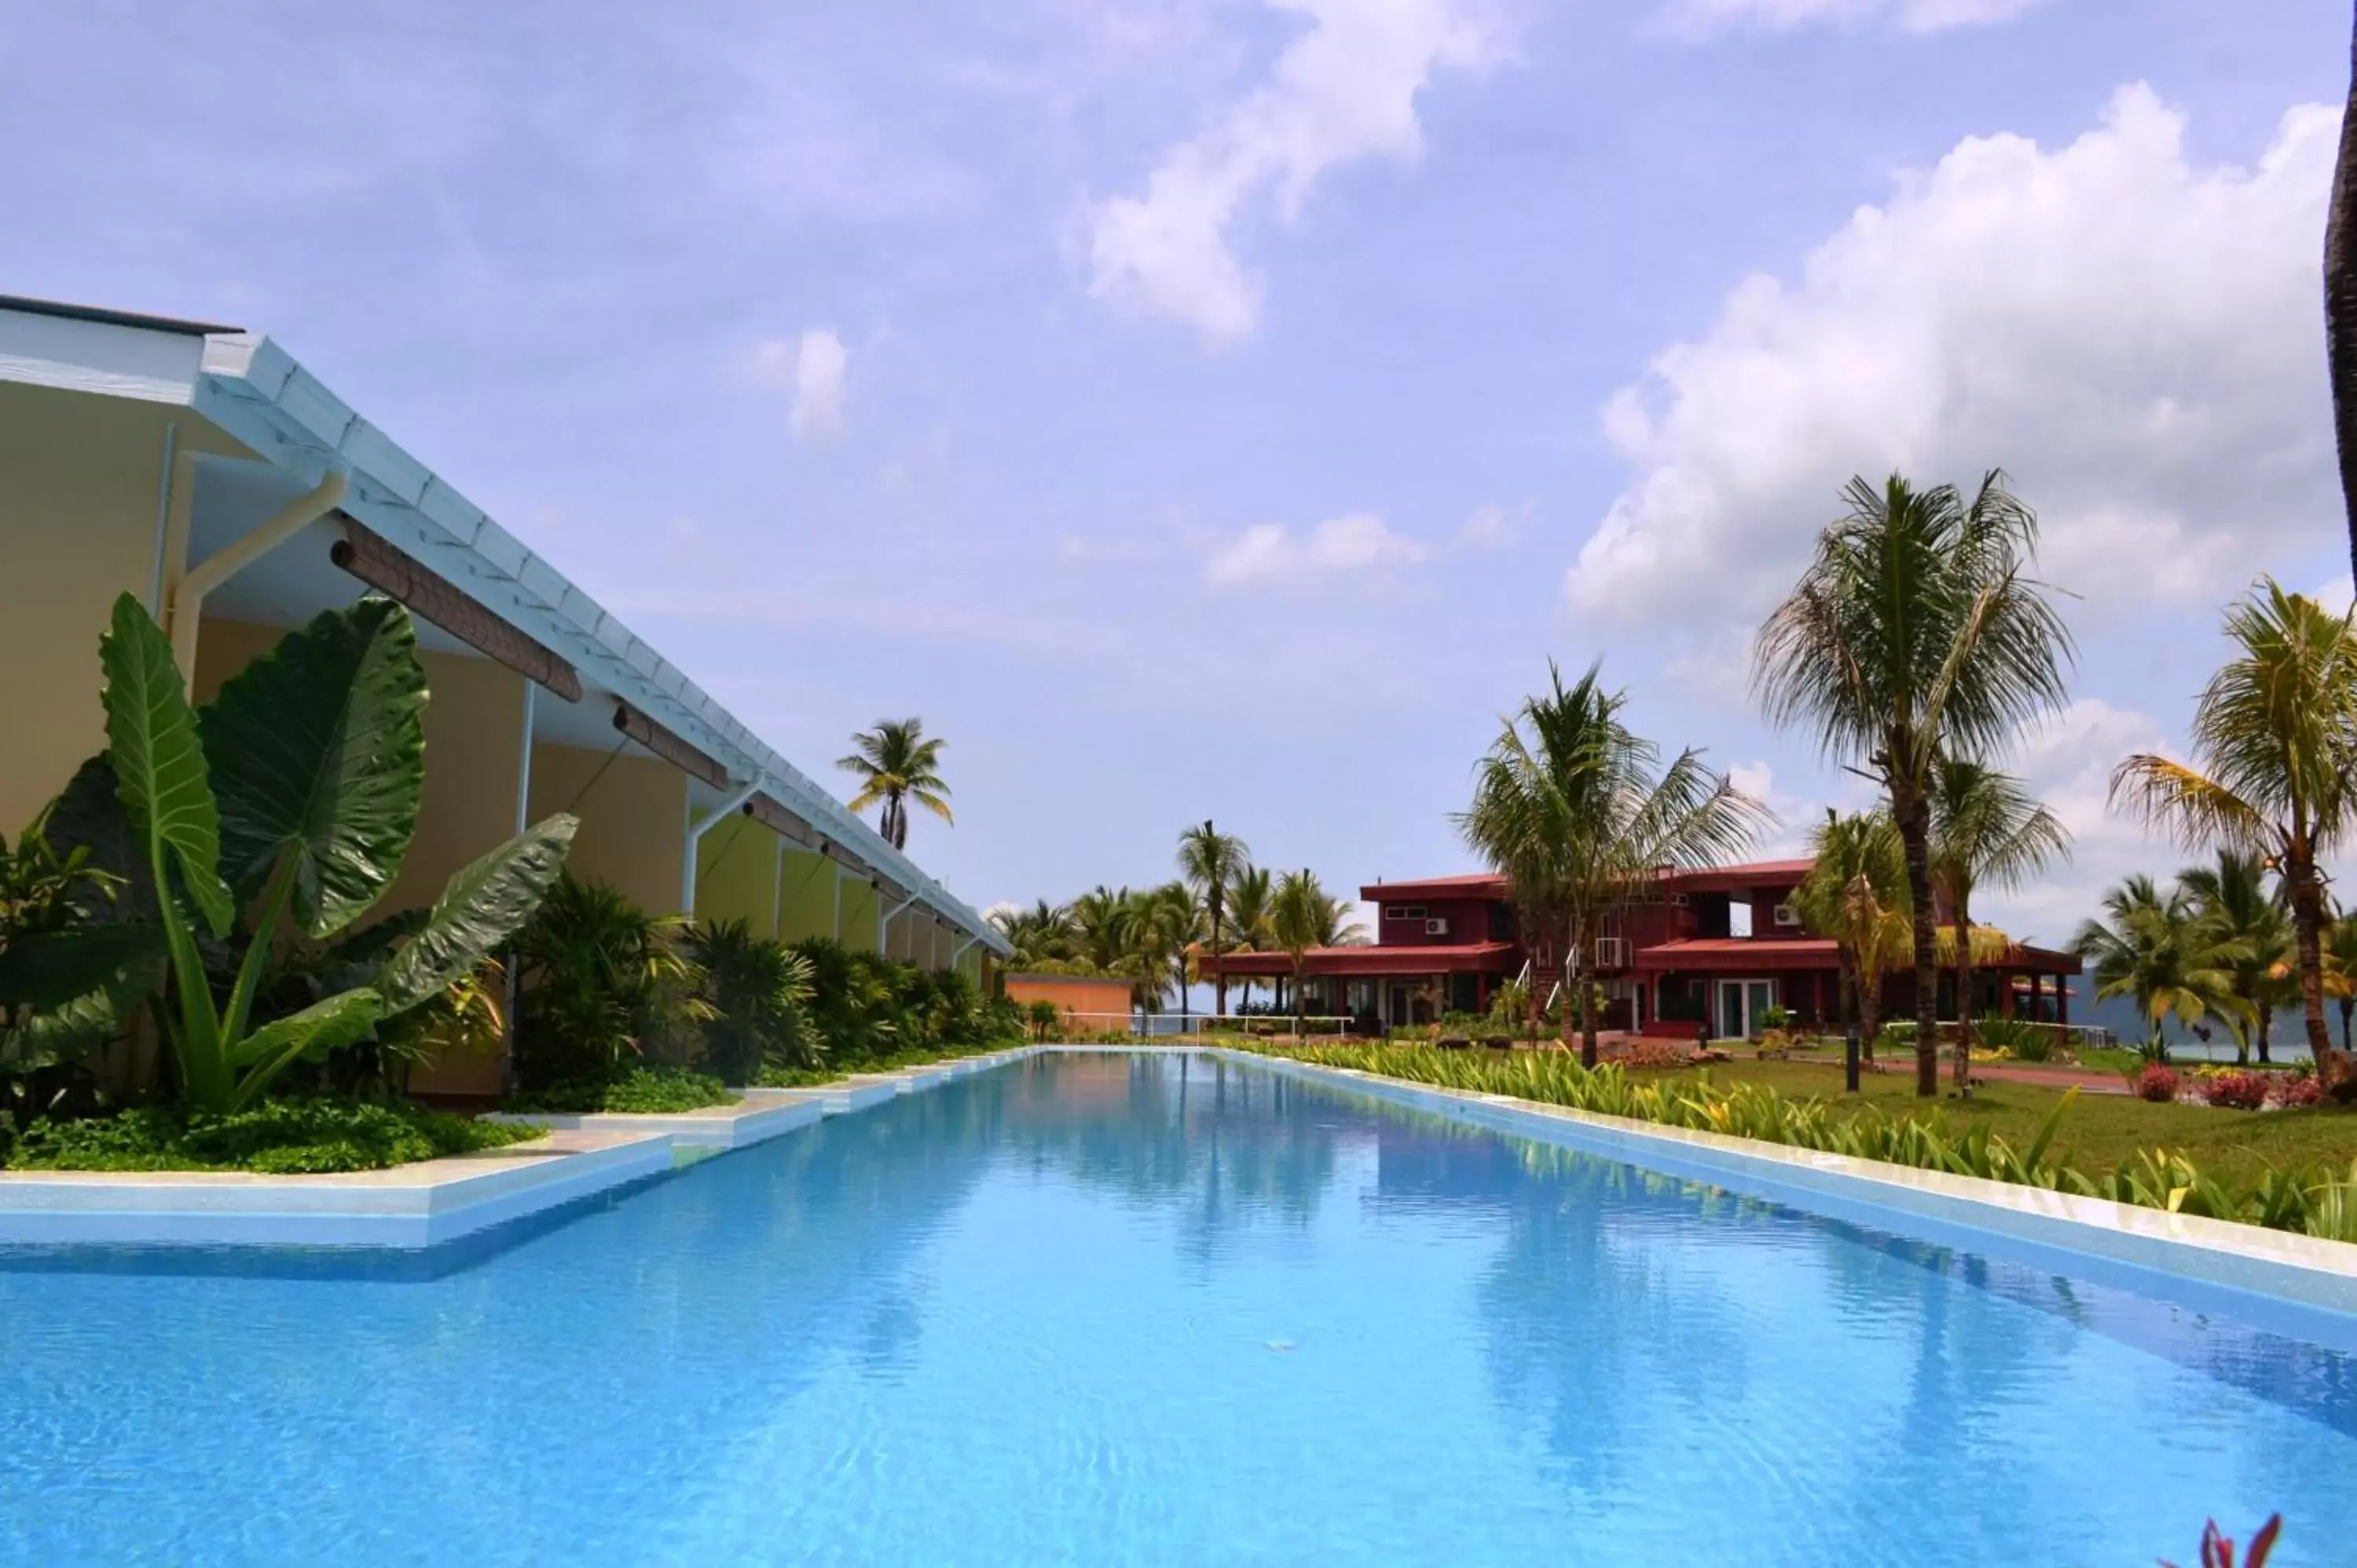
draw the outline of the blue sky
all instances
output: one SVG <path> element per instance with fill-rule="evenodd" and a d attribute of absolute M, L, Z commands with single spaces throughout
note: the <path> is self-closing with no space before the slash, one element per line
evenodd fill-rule
<path fill-rule="evenodd" d="M 1800 829 L 1850 787 L 1800 741 L 1763 730 L 1742 690 L 1747 639 L 1854 470 L 1963 479 L 2001 463 L 2047 520 L 2049 575 L 2078 593 L 2075 707 L 2015 758 L 2080 834 L 2071 873 L 1994 911 L 2019 934 L 2057 940 L 2121 871 L 2179 859 L 2102 812 L 2102 778 L 2128 749 L 2173 746 L 2217 649 L 2217 607 L 2257 573 L 2347 594 L 2323 377 L 2317 258 L 2348 48 L 2346 6 L 2329 0 L 1112 0 L 839 5 L 34 5 L 0 0 L 0 289 L 237 321 L 268 332 L 815 773 L 877 716 L 918 714 L 946 737 L 959 824 L 916 822 L 911 851 L 976 905 L 1167 877 L 1177 832 L 1204 816 L 1338 886 L 1465 867 L 1448 820 L 1501 713 L 1562 663 L 1603 658 L 1650 736 L 1706 747 Z"/>

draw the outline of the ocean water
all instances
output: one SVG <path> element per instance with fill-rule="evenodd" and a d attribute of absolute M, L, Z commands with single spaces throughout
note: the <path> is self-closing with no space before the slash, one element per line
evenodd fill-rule
<path fill-rule="evenodd" d="M 1755 1202 L 1200 1056 L 1049 1055 L 842 1118 L 559 1216 L 415 1258 L 0 1251 L 0 1563 L 223 1563 L 1412 1564 L 2149 1564 L 2164 1554 L 2190 1563 L 2205 1517 L 2241 1535 L 2277 1509 L 2287 1520 L 2275 1568 L 2357 1562 L 2357 1360 L 2277 1326 Z"/>

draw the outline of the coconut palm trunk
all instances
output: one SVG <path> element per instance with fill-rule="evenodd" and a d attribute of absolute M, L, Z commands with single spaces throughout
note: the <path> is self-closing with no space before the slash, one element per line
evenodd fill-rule
<path fill-rule="evenodd" d="M 1953 1083 L 1959 1093 L 1969 1093 L 1971 1082 L 1971 1054 L 1975 1042 L 1972 1011 L 1975 974 L 1971 940 L 1973 929 L 1967 908 L 1960 901 L 1954 911 L 1955 939 L 1957 943 L 1955 994 L 1959 1026 L 1953 1057 Z"/>
<path fill-rule="evenodd" d="M 1908 878 L 1912 918 L 1911 939 L 1915 993 L 1917 1090 L 1920 1097 L 1933 1097 L 1939 1092 L 1934 900 L 1931 878 L 1929 843 L 1930 811 L 1922 791 L 1906 774 L 1893 770 L 1891 780 L 1893 817 L 1900 832 Z"/>
<path fill-rule="evenodd" d="M 2357 28 L 2352 28 L 2352 81 L 2330 201 L 2324 252 L 2324 283 L 2329 372 L 2341 477 L 2349 522 L 2352 569 L 2357 571 Z"/>
<path fill-rule="evenodd" d="M 2336 1065 L 2324 1008 L 2322 932 L 2329 919 L 2323 886 L 2311 854 L 2305 850 L 2305 823 L 2295 826 L 2299 845 L 2287 858 L 2283 868 L 2292 910 L 2304 1025 L 2319 1081 L 2332 1088 Z"/>

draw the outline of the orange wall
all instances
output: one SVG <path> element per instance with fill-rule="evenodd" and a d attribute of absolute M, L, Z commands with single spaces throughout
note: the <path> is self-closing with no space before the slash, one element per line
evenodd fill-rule
<path fill-rule="evenodd" d="M 1092 1031 L 1126 1028 L 1131 1015 L 1130 986 L 1126 981 L 1095 977 L 1024 974 L 1009 974 L 1006 981 L 1006 993 L 1013 1002 L 1025 1006 L 1037 1000 L 1049 1001 L 1067 1017 L 1071 1027 Z"/>

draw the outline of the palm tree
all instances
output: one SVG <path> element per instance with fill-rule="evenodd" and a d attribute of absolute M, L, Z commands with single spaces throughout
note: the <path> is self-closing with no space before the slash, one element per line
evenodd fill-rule
<path fill-rule="evenodd" d="M 2328 932 L 2325 942 L 2327 988 L 2337 1003 L 2342 1026 L 2341 1047 L 2345 1052 L 2353 1048 L 2352 1039 L 2352 1014 L 2357 1014 L 2357 911 L 2344 910 L 2338 915 Z"/>
<path fill-rule="evenodd" d="M 1004 908 L 991 910 L 987 918 L 1014 950 L 1007 962 L 1015 969 L 1038 971 L 1047 967 L 1067 965 L 1075 959 L 1077 937 L 1070 911 L 1040 898 L 1030 910 Z"/>
<path fill-rule="evenodd" d="M 2350 531 L 2352 566 L 2357 568 L 2357 41 L 2352 41 L 2352 75 L 2329 208 L 2324 253 L 2325 308 L 2330 380 L 2341 482 Z"/>
<path fill-rule="evenodd" d="M 2190 1027 L 2212 1012 L 2230 1017 L 2242 1007 L 2233 992 L 2231 964 L 2243 954 L 2236 946 L 2216 942 L 2194 918 L 2191 900 L 2180 887 L 2163 897 L 2149 875 L 2131 875 L 2104 898 L 2105 919 L 2084 921 L 2070 944 L 2072 951 L 2092 963 L 2099 997 L 2131 995 L 2147 1023 L 2148 1044 L 2161 1042 L 2163 1021 L 2172 1014 Z"/>
<path fill-rule="evenodd" d="M 2328 1031 L 2324 1010 L 2322 937 L 2329 920 L 2322 865 L 2357 821 L 2357 625 L 2265 578 L 2247 599 L 2228 612 L 2226 634 L 2242 650 L 2212 678 L 2199 700 L 2190 734 L 2195 761 L 2189 765 L 2147 753 L 2127 758 L 2113 776 L 2112 799 L 2148 823 L 2164 827 L 2190 847 L 2233 847 L 2263 857 L 2280 880 L 2291 911 L 2304 1022 L 2319 1081 L 2332 1089 L 2342 1076 Z"/>
<path fill-rule="evenodd" d="M 1958 1032 L 1953 1061 L 1953 1082 L 1959 1094 L 1970 1092 L 1970 1051 L 1975 1042 L 1972 1004 L 1975 956 L 1970 903 L 1977 886 L 2012 888 L 2068 856 L 2071 840 L 2062 824 L 2011 776 L 1975 760 L 1943 755 L 1935 760 L 1932 770 L 1932 823 L 1930 863 L 1935 886 L 1944 895 L 1954 929 Z"/>
<path fill-rule="evenodd" d="M 1286 873 L 1279 880 L 1272 900 L 1270 923 L 1276 944 L 1290 959 L 1295 1036 L 1303 1034 L 1302 989 L 1308 950 L 1328 944 L 1322 940 L 1332 931 L 1336 919 L 1333 901 L 1327 897 L 1313 873 L 1306 869 Z"/>
<path fill-rule="evenodd" d="M 1234 948 L 1243 950 L 1265 950 L 1275 946 L 1271 923 L 1275 879 L 1269 870 L 1246 864 L 1238 865 L 1231 875 L 1224 901 L 1229 926 L 1234 934 Z M 1247 1004 L 1250 999 L 1252 982 L 1248 977 L 1241 982 Z"/>
<path fill-rule="evenodd" d="M 1215 956 L 1224 951 L 1223 908 L 1229 884 L 1248 863 L 1249 849 L 1237 835 L 1218 833 L 1212 821 L 1207 820 L 1198 827 L 1190 827 L 1181 834 L 1178 861 L 1183 878 L 1200 900 L 1209 921 L 1211 950 Z M 1215 1013 L 1227 1013 L 1226 977 L 1223 968 L 1215 975 Z"/>
<path fill-rule="evenodd" d="M 1865 1058 L 1871 1061 L 1880 1022 L 1881 987 L 1886 973 L 1907 961 L 1912 949 L 1912 924 L 1906 908 L 1907 887 L 1902 847 L 1888 812 L 1880 811 L 1842 815 L 1828 808 L 1825 822 L 1810 835 L 1813 868 L 1792 898 L 1806 929 L 1837 940 L 1846 1013 L 1855 1009 Z"/>
<path fill-rule="evenodd" d="M 2233 993 L 2244 1004 L 2244 1018 L 2236 1022 L 2238 1059 L 2247 1060 L 2254 1042 L 2260 1063 L 2270 1060 L 2270 1027 L 2274 1013 L 2291 992 L 2295 946 L 2288 915 L 2279 896 L 2266 886 L 2265 867 L 2257 856 L 2233 850 L 2221 850 L 2212 865 L 2189 867 L 2179 874 L 2179 885 L 2190 899 L 2204 934 L 2216 945 L 2238 948 L 2242 954 L 2228 966 Z"/>
<path fill-rule="evenodd" d="M 1183 1019 L 1189 1015 L 1188 993 L 1195 948 L 1202 934 L 1202 916 L 1192 889 L 1176 881 L 1134 895 L 1128 926 L 1132 971 L 1142 982 L 1149 1008 L 1158 1005 L 1166 978 L 1175 986 Z"/>
<path fill-rule="evenodd" d="M 1768 817 L 1764 808 L 1703 767 L 1699 752 L 1689 748 L 1656 776 L 1659 749 L 1630 731 L 1620 718 L 1625 694 L 1603 688 L 1598 663 L 1569 688 L 1551 663 L 1551 691 L 1526 700 L 1479 766 L 1473 803 L 1454 819 L 1465 840 L 1507 880 L 1517 903 L 1548 911 L 1566 935 L 1562 981 L 1575 1005 L 1566 1010 L 1563 1038 L 1567 1047 L 1576 1010 L 1586 1065 L 1597 1059 L 1597 1028 L 1585 975 L 1591 944 L 1603 914 L 1653 885 L 1663 868 L 1714 865 L 1747 844 Z"/>
<path fill-rule="evenodd" d="M 1934 899 L 1931 859 L 1933 767 L 1943 754 L 1993 755 L 2027 720 L 2061 706 L 2072 640 L 2043 585 L 2027 574 L 2035 552 L 2036 519 L 1993 469 L 1969 498 L 1952 485 L 1919 490 L 1895 473 L 1879 488 L 1855 477 L 1843 493 L 1850 510 L 1824 531 L 1801 581 L 1762 626 L 1755 650 L 1754 685 L 1772 724 L 1810 726 L 1825 756 L 1864 772 L 1882 786 L 1901 843 L 1910 895 L 1917 1016 L 1917 1090 L 1925 1097 L 1938 1094 Z"/>
<path fill-rule="evenodd" d="M 874 729 L 853 735 L 854 753 L 838 759 L 836 766 L 859 777 L 862 788 L 848 804 L 856 812 L 881 801 L 879 832 L 896 849 L 905 849 L 908 832 L 907 801 L 913 800 L 949 823 L 954 821 L 948 800 L 950 789 L 938 772 L 944 739 L 924 739 L 920 718 L 880 721 Z"/>

